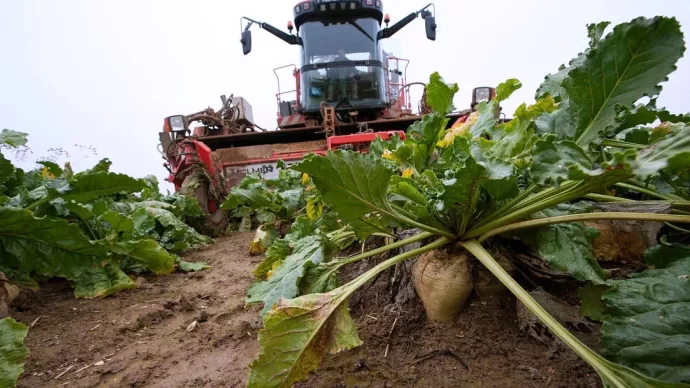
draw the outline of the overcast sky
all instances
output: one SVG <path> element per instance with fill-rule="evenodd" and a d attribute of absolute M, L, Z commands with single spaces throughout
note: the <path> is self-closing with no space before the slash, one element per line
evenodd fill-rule
<path fill-rule="evenodd" d="M 71 153 L 72 166 L 82 170 L 104 156 L 113 160 L 113 170 L 136 176 L 157 175 L 164 189 L 170 188 L 163 180 L 166 175 L 157 147 L 164 116 L 187 114 L 209 107 L 219 108 L 221 94 L 243 96 L 252 104 L 255 121 L 265 128 L 275 128 L 277 84 L 272 68 L 298 62 L 298 47 L 289 46 L 261 29 L 253 28 L 253 52 L 244 57 L 239 41 L 241 16 L 252 17 L 284 29 L 297 1 L 283 0 L 246 1 L 232 0 L 205 1 L 139 0 L 102 1 L 0 0 L 0 127 L 30 133 L 31 160 L 53 154 L 48 149 L 61 147 Z M 524 87 L 502 106 L 510 114 L 519 103 L 533 101 L 534 92 L 546 74 L 553 71 L 587 47 L 586 24 L 606 20 L 616 23 L 626 22 L 638 16 L 673 15 L 680 21 L 687 40 L 690 35 L 690 2 L 685 0 L 588 0 L 570 1 L 522 0 L 442 1 L 436 1 L 438 32 L 436 42 L 425 40 L 423 19 L 416 20 L 387 42 L 397 56 L 411 59 L 407 81 L 426 81 L 431 72 L 439 71 L 446 81 L 459 83 L 460 90 L 455 101 L 457 108 L 468 107 L 473 86 L 493 86 L 510 77 L 521 79 Z M 687 52 L 665 86 L 658 104 L 678 113 L 690 111 L 690 63 Z M 384 8 L 394 22 L 426 4 L 424 0 L 384 0 Z M 74 146 L 93 147 L 98 154 Z M 283 86 L 291 81 L 283 77 Z"/>

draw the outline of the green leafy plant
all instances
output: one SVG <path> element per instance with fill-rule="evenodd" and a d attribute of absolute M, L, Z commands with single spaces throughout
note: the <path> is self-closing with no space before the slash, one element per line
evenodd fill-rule
<path fill-rule="evenodd" d="M 648 376 L 665 381 L 686 382 L 690 380 L 690 334 L 687 329 L 687 319 L 690 312 L 690 246 L 675 244 L 655 246 L 646 252 L 646 261 L 651 269 L 632 275 L 628 279 L 612 281 L 601 297 L 604 305 L 601 350 L 602 354 L 613 361 L 639 371 Z"/>
<path fill-rule="evenodd" d="M 523 85 L 514 78 L 496 87 L 496 99 L 480 103 L 470 116 L 448 128 L 448 115 L 457 86 L 446 84 L 438 74 L 433 74 L 427 87 L 428 104 L 435 110 L 410 127 L 405 140 L 375 141 L 369 155 L 348 151 L 331 151 L 325 156 L 310 155 L 291 169 L 309 176 L 323 200 L 359 240 L 375 234 L 392 235 L 391 229 L 418 228 L 424 233 L 348 258 L 332 258 L 316 244 L 324 236 L 317 230 L 295 242 L 276 240 L 266 254 L 273 272 L 268 282 L 249 290 L 249 301 L 264 303 L 264 327 L 258 336 L 262 351 L 251 367 L 249 386 L 282 387 L 307 378 L 326 353 L 335 353 L 361 345 L 346 303 L 354 291 L 386 268 L 424 253 L 440 250 L 473 255 L 559 338 L 596 370 L 606 387 L 651 386 L 677 386 L 690 382 L 684 371 L 665 371 L 637 360 L 654 359 L 654 353 L 620 355 L 603 348 L 603 357 L 586 346 L 554 320 L 497 262 L 480 244 L 496 235 L 522 240 L 538 251 L 550 265 L 594 286 L 612 286 L 620 291 L 635 278 L 617 283 L 600 267 L 592 253 L 592 240 L 598 233 L 582 223 L 589 220 L 632 220 L 690 223 L 690 218 L 678 208 L 687 204 L 674 202 L 677 214 L 595 212 L 586 204 L 576 200 L 610 197 L 610 188 L 631 181 L 645 182 L 681 175 L 690 168 L 690 127 L 683 121 L 687 116 L 654 112 L 675 127 L 648 144 L 629 145 L 632 141 L 616 137 L 642 120 L 647 108 L 633 106 L 643 96 L 655 97 L 685 49 L 679 23 L 672 17 L 639 18 L 616 26 L 604 37 L 607 22 L 589 26 L 590 47 L 555 74 L 546 77 L 532 105 L 520 104 L 510 121 L 498 120 L 498 105 Z M 425 241 L 421 247 L 388 259 L 346 284 L 338 286 L 336 272 L 343 266 L 416 241 Z M 645 279 L 651 282 L 676 275 L 685 267 L 668 264 L 663 273 L 650 273 Z M 643 336 L 622 318 L 610 315 L 617 324 L 629 327 L 615 329 L 631 334 L 631 344 Z M 612 291 L 602 297 L 613 309 L 621 298 Z M 674 321 L 690 320 L 690 311 L 676 308 Z M 258 274 L 265 274 L 269 266 L 263 263 Z M 669 337 L 684 329 L 673 326 Z M 684 346 L 681 339 L 673 346 Z"/>
<path fill-rule="evenodd" d="M 178 268 L 184 270 L 200 270 L 206 265 L 184 263 L 173 252 L 208 245 L 212 240 L 199 234 L 182 220 L 188 216 L 196 216 L 198 208 L 190 200 L 177 196 L 164 197 L 158 194 L 157 182 L 153 178 L 138 179 L 109 171 L 111 162 L 105 158 L 90 170 L 74 173 L 68 163 L 63 168 L 50 161 L 39 161 L 40 168 L 24 172 L 3 157 L 0 161 L 0 238 L 0 270 L 13 282 L 23 287 L 34 289 L 38 288 L 37 277 L 63 277 L 73 284 L 76 297 L 99 297 L 135 287 L 135 283 L 124 273 L 149 271 L 158 274 L 167 274 Z M 0 139 L 8 147 L 25 144 L 27 134 L 4 130 Z"/>
<path fill-rule="evenodd" d="M 17 322 L 11 318 L 5 318 L 0 320 L 0 386 L 5 387 L 14 387 L 19 376 L 24 370 L 24 361 L 29 353 L 28 349 L 24 346 L 24 339 L 27 335 L 28 329 L 25 325 Z"/>
<path fill-rule="evenodd" d="M 278 179 L 264 180 L 258 175 L 252 174 L 245 177 L 239 185 L 232 188 L 230 194 L 222 205 L 223 210 L 231 210 L 243 206 L 247 206 L 256 211 L 262 210 L 274 214 L 274 218 L 286 220 L 294 219 L 297 214 L 303 211 L 306 204 L 302 179 L 302 175 L 295 171 L 289 169 L 282 163 L 278 166 L 280 170 Z"/>
<path fill-rule="evenodd" d="M 255 239 L 250 244 L 249 250 L 250 254 L 259 254 L 264 253 L 267 247 L 271 245 L 276 238 L 284 236 L 293 222 L 300 217 L 312 220 L 322 219 L 325 213 L 327 219 L 332 216 L 318 192 L 313 185 L 309 176 L 290 169 L 282 160 L 278 162 L 279 175 L 277 179 L 262 179 L 259 175 L 253 174 L 246 176 L 238 186 L 232 188 L 230 194 L 220 207 L 231 212 L 231 218 L 239 219 L 237 230 L 244 232 L 250 231 L 255 218 L 259 225 Z"/>

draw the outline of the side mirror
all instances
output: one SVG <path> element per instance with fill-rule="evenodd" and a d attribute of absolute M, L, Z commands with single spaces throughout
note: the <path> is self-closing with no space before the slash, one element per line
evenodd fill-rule
<path fill-rule="evenodd" d="M 435 22 L 435 17 L 430 14 L 432 13 L 426 13 L 428 14 L 424 15 L 425 23 L 426 37 L 430 40 L 435 41 L 436 37 L 436 28 L 437 26 Z"/>
<path fill-rule="evenodd" d="M 244 30 L 246 31 L 242 32 L 242 36 L 241 41 L 244 55 L 246 55 L 251 52 L 252 40 L 251 35 L 251 31 L 249 30 Z"/>

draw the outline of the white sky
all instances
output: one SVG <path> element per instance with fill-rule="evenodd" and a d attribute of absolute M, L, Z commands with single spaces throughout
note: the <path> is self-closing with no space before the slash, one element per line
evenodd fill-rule
<path fill-rule="evenodd" d="M 241 1 L 237 0 L 202 1 L 142 0 L 101 1 L 51 0 L 0 0 L 0 127 L 29 132 L 32 160 L 52 154 L 47 149 L 62 147 L 72 153 L 72 165 L 77 169 L 86 168 L 105 156 L 113 161 L 112 170 L 139 177 L 155 173 L 165 190 L 171 187 L 162 180 L 167 175 L 156 147 L 164 117 L 175 114 L 188 114 L 210 106 L 219 108 L 221 94 L 245 97 L 253 107 L 255 121 L 264 128 L 275 128 L 277 84 L 272 68 L 298 62 L 298 46 L 289 46 L 254 25 L 252 54 L 243 57 L 240 42 L 240 16 L 251 17 L 284 29 L 296 0 Z M 586 23 L 610 20 L 614 25 L 640 16 L 675 16 L 681 23 L 687 41 L 690 34 L 690 2 L 683 0 L 636 0 L 522 1 L 514 0 L 436 1 L 438 31 L 435 43 L 425 39 L 423 19 L 417 19 L 389 41 L 396 55 L 411 59 L 407 82 L 428 80 L 429 74 L 437 70 L 449 82 L 457 82 L 461 88 L 455 101 L 457 108 L 468 107 L 473 86 L 494 86 L 511 76 L 520 79 L 525 86 L 502 105 L 509 116 L 520 102 L 533 102 L 533 94 L 543 77 L 587 47 Z M 687 52 L 665 86 L 658 104 L 678 113 L 690 111 L 690 63 Z M 384 0 L 384 8 L 394 22 L 426 4 L 425 0 Z M 75 144 L 95 147 L 98 156 L 76 149 Z"/>

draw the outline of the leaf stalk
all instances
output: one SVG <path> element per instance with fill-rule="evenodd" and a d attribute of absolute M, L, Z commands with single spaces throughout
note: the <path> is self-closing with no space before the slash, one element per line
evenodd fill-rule
<path fill-rule="evenodd" d="M 620 212 L 601 212 L 597 213 L 589 213 L 575 214 L 563 216 L 549 217 L 514 223 L 497 228 L 481 235 L 477 240 L 480 243 L 493 236 L 516 230 L 561 223 L 598 220 L 635 220 L 665 222 L 690 223 L 690 216 L 648 213 Z"/>
<path fill-rule="evenodd" d="M 584 360 L 595 369 L 600 376 L 605 378 L 617 387 L 626 387 L 625 382 L 618 378 L 607 366 L 607 362 L 597 354 L 590 349 L 569 332 L 532 298 L 493 258 L 476 240 L 462 242 L 462 246 L 475 256 L 479 261 L 511 291 L 521 303 L 540 319 L 549 329 L 553 333 L 565 343 Z"/>

